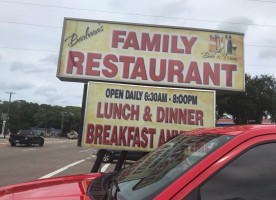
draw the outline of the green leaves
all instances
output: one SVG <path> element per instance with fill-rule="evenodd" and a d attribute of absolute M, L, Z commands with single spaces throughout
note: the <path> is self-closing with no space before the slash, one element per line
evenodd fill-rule
<path fill-rule="evenodd" d="M 217 93 L 217 118 L 221 117 L 222 114 L 225 113 L 232 115 L 234 120 L 236 124 L 246 124 L 251 123 L 260 124 L 263 118 L 270 117 L 274 123 L 276 119 L 276 81 L 274 77 L 267 75 L 256 76 L 252 76 L 245 74 L 245 92 L 232 93 Z"/>

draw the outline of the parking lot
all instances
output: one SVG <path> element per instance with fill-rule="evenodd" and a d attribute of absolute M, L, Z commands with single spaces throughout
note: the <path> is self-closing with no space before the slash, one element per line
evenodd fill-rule
<path fill-rule="evenodd" d="M 29 147 L 18 145 L 12 148 L 6 139 L 1 138 L 0 141 L 0 187 L 8 185 L 37 179 L 76 174 L 90 173 L 93 165 L 96 159 L 96 154 L 99 149 L 90 148 L 77 147 L 77 140 L 73 140 L 52 138 L 46 138 L 45 143 L 43 147 L 36 145 Z M 113 171 L 115 166 L 116 162 L 101 165 L 101 171 Z"/>

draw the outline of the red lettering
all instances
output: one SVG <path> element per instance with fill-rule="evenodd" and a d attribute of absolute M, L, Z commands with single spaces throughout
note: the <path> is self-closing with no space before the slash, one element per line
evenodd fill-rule
<path fill-rule="evenodd" d="M 210 77 L 212 81 L 214 85 L 215 85 L 219 86 L 220 84 L 220 64 L 216 63 L 214 65 L 214 72 L 212 69 L 210 65 L 210 63 L 203 63 L 203 84 L 208 85 L 209 85 L 209 79 Z"/>
<path fill-rule="evenodd" d="M 157 116 L 156 114 L 157 118 L 156 121 L 158 122 L 162 122 L 164 120 L 165 112 L 163 107 L 159 107 L 158 105 L 157 110 Z"/>
<path fill-rule="evenodd" d="M 187 124 L 186 123 L 187 109 L 182 109 L 184 110 L 180 109 L 179 110 L 179 115 L 178 120 L 179 118 L 178 124 L 181 124 L 181 121 L 183 124 Z"/>
<path fill-rule="evenodd" d="M 129 73 L 130 63 L 134 63 L 135 61 L 135 57 L 124 56 L 120 56 L 119 59 L 120 62 L 123 62 L 123 73 L 122 77 L 125 78 L 129 78 Z"/>
<path fill-rule="evenodd" d="M 134 131 L 134 127 L 130 126 L 129 128 L 128 126 L 128 135 L 127 146 L 131 146 L 130 145 L 131 140 L 133 140 L 133 135 L 132 134 Z"/>
<path fill-rule="evenodd" d="M 172 37 L 171 52 L 172 53 L 184 53 L 184 49 L 179 49 L 177 46 L 178 40 L 178 36 L 174 35 Z"/>
<path fill-rule="evenodd" d="M 156 134 L 156 130 L 157 129 L 149 128 L 148 132 L 150 135 L 150 148 L 153 148 L 153 143 L 154 139 L 153 141 L 153 135 Z"/>
<path fill-rule="evenodd" d="M 102 133 L 103 129 L 102 125 L 96 124 L 95 131 L 94 144 L 102 144 Z M 99 138 L 99 143 L 97 143 L 97 141 Z"/>
<path fill-rule="evenodd" d="M 120 42 L 124 42 L 124 39 L 119 37 L 121 35 L 125 36 L 126 35 L 126 31 L 123 31 L 113 30 L 112 41 L 112 48 L 118 48 L 118 43 Z"/>
<path fill-rule="evenodd" d="M 101 102 L 98 102 L 97 109 L 97 116 L 96 114 L 97 118 L 103 118 L 103 114 L 101 112 L 100 114 L 101 106 Z"/>
<path fill-rule="evenodd" d="M 189 82 L 194 81 L 198 84 L 202 84 L 201 78 L 199 72 L 197 62 L 193 61 L 192 61 L 189 66 L 189 68 L 186 76 L 185 83 L 191 83 Z"/>
<path fill-rule="evenodd" d="M 179 60 L 169 60 L 168 69 L 168 82 L 174 82 L 174 76 L 176 76 L 179 83 L 182 83 L 183 81 L 183 73 L 184 67 L 183 63 Z M 177 69 L 175 69 L 175 66 L 177 66 Z"/>
<path fill-rule="evenodd" d="M 73 67 L 77 67 L 77 74 L 82 75 L 83 73 L 83 66 L 82 64 L 84 60 L 84 54 L 82 52 L 70 51 L 69 50 L 67 64 L 67 68 L 66 73 L 68 74 L 72 74 L 73 68 Z"/>
<path fill-rule="evenodd" d="M 126 40 L 123 46 L 123 49 L 127 49 L 131 47 L 135 49 L 133 50 L 139 50 L 139 46 L 136 34 L 135 32 L 129 32 L 127 36 Z"/>
<path fill-rule="evenodd" d="M 130 115 L 129 112 L 127 115 L 126 113 L 126 109 L 130 110 L 130 108 L 129 104 L 124 104 L 123 108 L 122 109 L 122 115 L 124 120 L 125 120 L 129 119 Z"/>
<path fill-rule="evenodd" d="M 122 110 L 122 104 L 119 104 L 119 106 L 115 103 L 116 104 L 111 103 L 113 106 L 113 119 L 121 119 L 121 114 L 122 116 L 121 112 Z"/>
<path fill-rule="evenodd" d="M 154 81 L 160 81 L 164 80 L 166 72 L 166 59 L 161 59 L 160 62 L 160 68 L 158 68 L 160 72 L 159 71 L 159 75 L 156 75 L 156 59 L 152 58 L 150 58 L 150 62 L 149 73 L 150 78 Z"/>
<path fill-rule="evenodd" d="M 232 81 L 233 83 L 232 78 L 233 71 L 236 71 L 237 69 L 237 65 L 233 64 L 222 64 L 221 67 L 221 69 L 226 71 L 226 86 L 232 87 Z"/>
<path fill-rule="evenodd" d="M 191 109 L 189 109 L 188 112 L 188 124 L 190 125 L 194 125 L 194 121 L 192 120 L 194 120 L 194 116 L 195 110 Z"/>
<path fill-rule="evenodd" d="M 192 37 L 189 41 L 187 37 L 188 36 L 180 36 L 181 39 L 185 47 L 185 54 L 191 54 L 191 50 L 193 46 L 197 39 L 197 37 Z"/>
<path fill-rule="evenodd" d="M 100 76 L 100 71 L 94 70 L 91 68 L 99 68 L 99 64 L 101 63 L 94 61 L 94 59 L 101 59 L 102 55 L 97 53 L 88 53 L 87 55 L 87 59 L 86 68 L 85 75 Z"/>
<path fill-rule="evenodd" d="M 135 120 L 138 121 L 139 119 L 139 111 L 140 109 L 139 104 L 138 106 L 137 104 L 135 109 L 135 105 L 131 105 L 131 120 L 134 120 L 135 115 L 136 116 Z"/>
<path fill-rule="evenodd" d="M 103 140 L 103 144 L 105 145 L 109 145 L 109 142 L 108 137 L 110 136 L 110 132 L 111 126 L 109 125 L 104 125 Z"/>
<path fill-rule="evenodd" d="M 147 147 L 148 139 L 146 135 L 148 133 L 147 128 L 144 127 L 141 131 L 141 140 L 142 138 L 141 145 L 144 149 L 145 148 Z"/>
<path fill-rule="evenodd" d="M 115 77 L 118 71 L 118 70 L 117 66 L 113 63 L 111 62 L 118 62 L 118 58 L 114 55 L 110 54 L 104 57 L 103 63 L 105 67 L 109 69 L 110 70 L 104 69 L 102 71 L 103 75 L 109 78 Z"/>
<path fill-rule="evenodd" d="M 202 110 L 196 110 L 196 117 L 195 121 L 196 125 L 200 125 L 203 126 L 203 116 L 204 114 Z"/>
<path fill-rule="evenodd" d="M 113 103 L 112 102 L 110 106 L 109 107 L 109 111 L 108 108 L 109 103 L 105 103 L 104 108 L 104 117 L 108 119 L 111 118 L 112 114 L 113 107 Z"/>
<path fill-rule="evenodd" d="M 133 70 L 130 78 L 133 79 L 137 79 L 135 78 L 140 77 L 144 80 L 147 80 L 147 75 L 145 67 L 144 59 L 142 57 L 138 57 L 134 66 L 134 69 Z"/>
<path fill-rule="evenodd" d="M 158 143 L 158 147 L 165 143 L 164 129 L 161 129 Z"/>
<path fill-rule="evenodd" d="M 140 137 L 139 128 L 136 128 L 135 131 L 133 142 L 132 147 L 136 147 L 134 146 L 140 147 Z"/>
<path fill-rule="evenodd" d="M 160 45 L 161 35 L 159 34 L 154 34 L 151 42 L 150 38 L 149 33 L 142 33 L 141 44 L 141 50 L 144 50 L 153 51 L 154 46 L 155 47 L 154 51 L 157 52 L 161 51 L 160 50 Z"/>
<path fill-rule="evenodd" d="M 169 40 L 169 35 L 163 35 L 163 39 L 162 52 L 168 52 Z"/>
<path fill-rule="evenodd" d="M 118 145 L 117 129 L 117 126 L 114 126 L 112 132 L 110 143 L 112 145 L 113 144 Z"/>
<path fill-rule="evenodd" d="M 119 133 L 119 145 L 121 146 L 122 142 L 124 147 L 125 145 L 126 147 L 125 131 L 126 133 L 127 127 L 124 127 L 120 126 Z"/>
<path fill-rule="evenodd" d="M 92 124 L 88 124 L 87 127 L 86 142 L 87 143 L 91 144 L 93 142 L 94 136 L 93 134 L 94 130 L 94 125 Z"/>

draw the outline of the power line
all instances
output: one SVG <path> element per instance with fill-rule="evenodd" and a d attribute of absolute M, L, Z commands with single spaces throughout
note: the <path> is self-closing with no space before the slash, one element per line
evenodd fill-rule
<path fill-rule="evenodd" d="M 276 66 L 271 66 L 261 65 L 257 65 L 245 64 L 245 66 L 249 66 L 258 67 L 268 67 L 269 69 L 269 67 L 273 68 L 276 67 Z"/>
<path fill-rule="evenodd" d="M 30 51 L 39 51 L 48 52 L 52 52 L 56 53 L 60 51 L 58 50 L 50 50 L 36 49 L 32 49 L 22 48 L 8 47 L 0 47 L 2 49 L 7 49 L 16 50 L 20 50 L 27 51 L 25 50 Z"/>
<path fill-rule="evenodd" d="M 1 23 L 5 23 L 14 24 L 21 25 L 34 26 L 39 27 L 54 28 L 59 28 L 59 29 L 63 27 L 54 26 L 50 26 L 37 24 L 23 23 L 19 22 L 5 21 L 0 21 Z"/>
<path fill-rule="evenodd" d="M 276 2 L 272 1 L 258 0 L 248 0 L 251 1 L 261 2 L 270 3 L 276 3 Z"/>
<path fill-rule="evenodd" d="M 276 46 L 270 46 L 262 45 L 258 45 L 257 45 L 248 44 L 244 46 L 248 46 L 257 47 L 270 48 L 276 48 Z"/>
<path fill-rule="evenodd" d="M 256 26 L 269 27 L 276 27 L 276 25 L 269 25 L 261 24 L 249 23 L 229 22 L 213 20 L 197 19 L 189 18 L 177 17 L 165 16 L 159 15 L 155 15 L 136 13 L 120 12 L 103 10 L 91 9 L 81 8 L 77 8 L 62 6 L 56 6 L 43 4 L 31 3 L 21 2 L 13 1 L 9 1 L 3 0 L 0 2 L 2 2 L 27 5 L 38 6 L 46 7 L 63 9 L 78 10 L 83 11 L 98 12 L 114 14 L 118 14 L 122 15 L 122 14 L 126 15 L 139 16 L 149 17 L 160 18 L 175 19 L 179 20 L 196 21 L 204 22 L 217 23 L 233 24 L 242 25 Z"/>

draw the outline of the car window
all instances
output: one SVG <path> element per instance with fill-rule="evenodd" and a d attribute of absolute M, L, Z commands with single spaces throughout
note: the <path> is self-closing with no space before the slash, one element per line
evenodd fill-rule
<path fill-rule="evenodd" d="M 116 179 L 120 189 L 116 194 L 119 199 L 128 199 L 129 195 L 133 199 L 152 199 L 191 168 L 208 155 L 232 139 L 234 136 L 208 134 L 203 134 L 199 135 L 182 135 L 166 143 L 156 150 L 150 153 L 120 173 L 119 174 Z"/>
<path fill-rule="evenodd" d="M 224 168 L 208 181 L 200 187 L 201 200 L 275 200 L 276 194 L 276 143 L 267 143 L 255 147 L 247 151 Z"/>
<path fill-rule="evenodd" d="M 36 133 L 34 131 L 24 130 L 22 131 L 20 131 L 19 134 L 22 135 L 33 135 Z"/>

